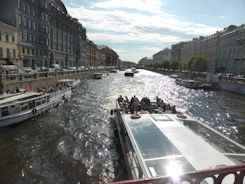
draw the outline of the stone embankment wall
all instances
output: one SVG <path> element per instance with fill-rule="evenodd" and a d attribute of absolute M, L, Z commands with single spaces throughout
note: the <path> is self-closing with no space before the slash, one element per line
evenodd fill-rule
<path fill-rule="evenodd" d="M 17 86 L 20 89 L 24 89 L 29 88 L 35 90 L 38 88 L 43 88 L 54 87 L 56 84 L 58 80 L 65 79 L 78 79 L 82 80 L 87 79 L 92 77 L 95 72 L 99 72 L 97 71 L 90 70 L 92 71 L 82 71 L 62 72 L 46 72 L 35 74 L 6 74 L 4 73 L 0 75 L 0 93 L 2 94 L 8 90 L 11 91 L 16 89 Z M 100 71 L 98 71 L 102 73 L 107 71 L 101 70 Z"/>

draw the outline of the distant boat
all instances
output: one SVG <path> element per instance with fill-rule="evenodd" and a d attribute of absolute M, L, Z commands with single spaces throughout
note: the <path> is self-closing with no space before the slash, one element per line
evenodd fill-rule
<path fill-rule="evenodd" d="M 71 88 L 67 88 L 65 89 L 57 90 L 57 91 L 50 93 L 45 93 L 29 92 L 16 95 L 11 97 L 5 98 L 0 100 L 0 127 L 2 127 L 12 125 L 32 118 L 52 108 L 62 102 L 62 101 L 71 97 Z"/>
<path fill-rule="evenodd" d="M 179 78 L 179 76 L 174 74 L 169 76 L 171 78 L 175 78 L 173 79 Z"/>
<path fill-rule="evenodd" d="M 134 76 L 134 72 L 130 71 L 131 70 L 126 70 L 124 74 L 124 76 L 128 76 L 133 77 Z"/>
<path fill-rule="evenodd" d="M 94 72 L 93 79 L 102 79 L 103 75 L 102 73 L 95 73 Z"/>
<path fill-rule="evenodd" d="M 117 73 L 119 71 L 116 69 L 112 69 L 111 68 L 110 73 Z"/>
<path fill-rule="evenodd" d="M 72 88 L 72 89 L 76 88 L 79 84 L 80 83 L 80 79 L 61 79 L 63 80 L 59 80 L 58 79 L 57 84 L 59 84 L 63 86 L 68 86 Z"/>

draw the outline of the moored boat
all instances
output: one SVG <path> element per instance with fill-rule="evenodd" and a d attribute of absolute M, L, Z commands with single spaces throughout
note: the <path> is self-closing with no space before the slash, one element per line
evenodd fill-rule
<path fill-rule="evenodd" d="M 93 79 L 102 79 L 103 75 L 102 73 L 95 73 L 94 72 Z"/>
<path fill-rule="evenodd" d="M 67 88 L 65 89 L 60 89 L 51 93 L 45 93 L 29 92 L 20 94 L 7 98 L 0 100 L 0 127 L 8 126 L 14 124 L 30 119 L 52 108 L 62 102 L 62 101 L 71 97 L 71 88 Z"/>
<path fill-rule="evenodd" d="M 183 86 L 187 88 L 194 89 L 201 89 L 202 87 L 201 83 L 198 81 L 187 79 L 183 79 L 177 78 L 175 82 L 176 82 L 176 84 Z"/>
<path fill-rule="evenodd" d="M 76 88 L 79 84 L 80 83 L 80 79 L 61 79 L 63 80 L 59 80 L 58 79 L 57 84 L 62 86 L 71 87 L 72 89 Z"/>
<path fill-rule="evenodd" d="M 119 71 L 116 69 L 112 69 L 111 68 L 110 73 L 117 73 Z"/>
<path fill-rule="evenodd" d="M 121 145 L 128 172 L 129 178 L 134 181 L 122 181 L 119 183 L 129 183 L 127 184 L 138 183 L 180 183 L 186 181 L 194 181 L 191 183 L 224 183 L 228 184 L 235 183 L 233 177 L 228 175 L 236 171 L 243 173 L 237 176 L 237 181 L 243 181 L 245 165 L 239 166 L 234 166 L 245 163 L 245 147 L 226 137 L 220 133 L 201 122 L 183 113 L 171 113 L 163 110 L 159 111 L 158 102 L 151 103 L 150 107 L 151 111 L 145 110 L 139 112 L 141 117 L 137 119 L 132 119 L 128 109 L 129 104 L 124 101 L 117 102 L 114 112 L 116 122 L 117 132 Z M 215 176 L 221 174 L 219 181 Z M 210 177 L 218 182 L 210 181 Z M 165 176 L 161 180 L 159 177 Z"/>

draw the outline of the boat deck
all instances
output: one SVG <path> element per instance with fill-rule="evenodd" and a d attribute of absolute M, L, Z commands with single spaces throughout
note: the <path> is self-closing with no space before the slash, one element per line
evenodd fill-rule
<path fill-rule="evenodd" d="M 121 114 L 131 142 L 137 155 L 140 159 L 141 165 L 145 168 L 146 177 L 150 177 L 166 175 L 171 175 L 172 172 L 180 174 L 192 171 L 205 169 L 219 165 L 236 165 L 222 153 L 219 152 L 200 137 L 181 123 L 174 114 L 141 114 L 141 119 L 131 119 L 130 114 Z"/>

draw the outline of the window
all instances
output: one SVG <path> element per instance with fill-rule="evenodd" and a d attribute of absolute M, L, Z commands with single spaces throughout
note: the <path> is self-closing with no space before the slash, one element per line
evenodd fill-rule
<path fill-rule="evenodd" d="M 22 23 L 22 18 L 20 14 L 19 16 L 19 20 L 18 18 L 19 24 L 20 26 Z"/>
<path fill-rule="evenodd" d="M 22 51 L 22 53 L 25 54 L 25 48 L 23 46 Z"/>
<path fill-rule="evenodd" d="M 26 5 L 27 4 L 23 3 L 23 10 L 25 13 L 26 9 Z"/>
<path fill-rule="evenodd" d="M 35 18 L 35 9 L 33 7 L 32 14 Z"/>
<path fill-rule="evenodd" d="M 27 10 L 28 13 L 31 14 L 31 10 L 30 5 L 28 5 Z"/>
<path fill-rule="evenodd" d="M 28 23 L 30 30 L 32 27 L 31 20 L 29 18 Z"/>
<path fill-rule="evenodd" d="M 45 3 L 45 7 L 47 10 L 48 6 L 48 3 L 46 1 Z"/>
<path fill-rule="evenodd" d="M 43 13 L 41 13 L 41 20 L 45 20 L 45 14 Z"/>
<path fill-rule="evenodd" d="M 46 21 L 48 21 L 48 15 L 46 13 Z"/>
<path fill-rule="evenodd" d="M 27 22 L 25 17 L 23 21 L 24 23 L 25 28 L 27 26 Z"/>
<path fill-rule="evenodd" d="M 27 35 L 26 31 L 23 35 L 24 35 L 23 38 L 24 36 L 24 41 L 27 41 Z"/>
<path fill-rule="evenodd" d="M 7 53 L 6 51 L 7 55 L 7 58 L 10 58 L 10 52 L 9 48 L 6 49 Z"/>
<path fill-rule="evenodd" d="M 34 20 L 33 24 L 33 28 L 35 31 L 36 27 L 36 24 Z"/>
<path fill-rule="evenodd" d="M 8 33 L 5 33 L 5 41 L 8 42 L 9 42 L 9 38 Z"/>
<path fill-rule="evenodd" d="M 30 52 L 30 49 L 28 47 L 27 49 L 27 53 L 29 56 Z"/>
<path fill-rule="evenodd" d="M 48 26 L 46 26 L 46 33 L 48 33 Z"/>
<path fill-rule="evenodd" d="M 36 42 L 36 35 L 34 35 L 33 38 L 33 42 Z"/>
<path fill-rule="evenodd" d="M 12 42 L 15 42 L 15 37 L 16 36 L 12 35 Z"/>
<path fill-rule="evenodd" d="M 23 34 L 21 30 L 19 33 L 19 39 L 21 42 L 23 38 Z"/>
<path fill-rule="evenodd" d="M 16 52 L 14 48 L 13 51 L 13 58 L 16 58 Z"/>
<path fill-rule="evenodd" d="M 4 57 L 3 56 L 3 49 L 4 48 L 0 47 L 0 58 Z"/>
<path fill-rule="evenodd" d="M 18 7 L 20 10 L 21 6 L 21 0 L 18 0 Z"/>
<path fill-rule="evenodd" d="M 32 34 L 29 34 L 29 41 L 32 42 Z"/>
<path fill-rule="evenodd" d="M 0 42 L 2 39 L 2 35 L 0 30 Z"/>

